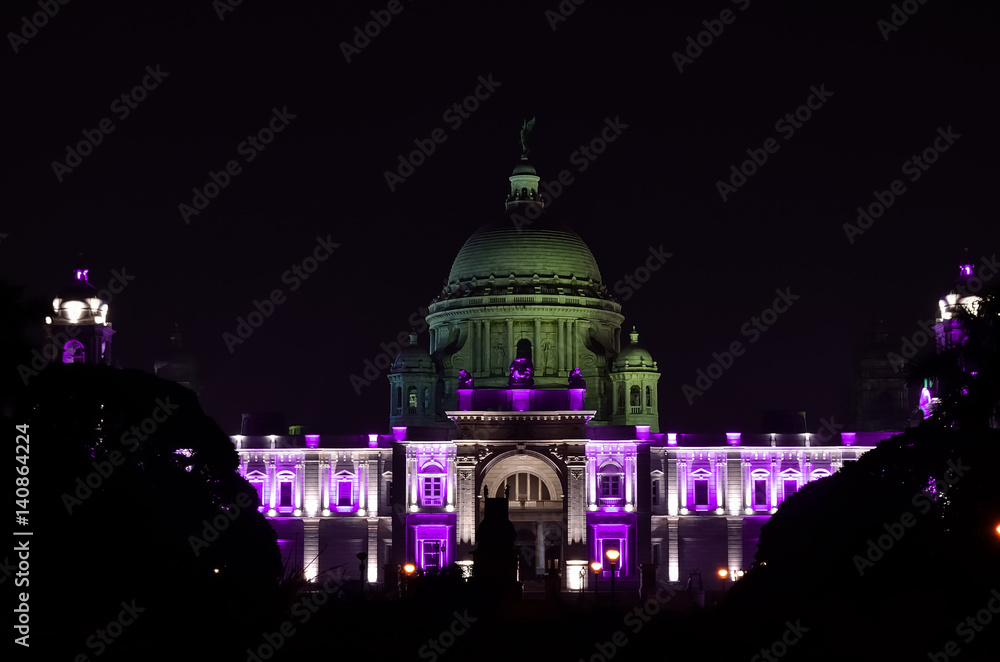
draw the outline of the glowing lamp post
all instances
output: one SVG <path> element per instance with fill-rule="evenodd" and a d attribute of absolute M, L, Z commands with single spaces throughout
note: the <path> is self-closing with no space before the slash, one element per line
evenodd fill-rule
<path fill-rule="evenodd" d="M 403 593 L 409 593 L 410 587 L 410 582 L 416 569 L 415 565 L 411 563 L 407 563 L 402 567 L 403 575 L 402 579 L 403 581 Z"/>
<path fill-rule="evenodd" d="M 724 569 L 718 570 L 718 574 L 722 582 L 722 589 L 725 593 L 725 582 L 728 575 L 728 570 Z"/>
<path fill-rule="evenodd" d="M 595 579 L 594 580 L 594 587 L 595 599 L 598 592 L 598 579 L 602 570 L 602 565 L 599 561 L 595 561 L 591 563 L 591 569 L 593 570 Z"/>
<path fill-rule="evenodd" d="M 616 565 L 620 555 L 617 550 L 611 549 L 606 552 L 606 556 L 610 562 L 611 576 L 611 586 L 612 600 L 615 593 L 615 577 Z"/>

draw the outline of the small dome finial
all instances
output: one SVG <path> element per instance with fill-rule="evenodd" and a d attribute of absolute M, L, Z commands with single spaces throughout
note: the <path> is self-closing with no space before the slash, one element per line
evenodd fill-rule
<path fill-rule="evenodd" d="M 633 326 L 632 330 L 629 335 L 631 344 L 637 344 L 638 342 L 638 334 L 634 325 Z"/>

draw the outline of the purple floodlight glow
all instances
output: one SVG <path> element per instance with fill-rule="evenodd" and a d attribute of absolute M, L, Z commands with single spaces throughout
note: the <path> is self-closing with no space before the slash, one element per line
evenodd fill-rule
<path fill-rule="evenodd" d="M 468 411 L 472 409 L 473 389 L 469 388 L 457 388 L 458 400 L 458 409 L 461 411 Z"/>
<path fill-rule="evenodd" d="M 972 265 L 970 264 L 960 265 L 960 274 L 964 276 L 972 276 Z"/>
<path fill-rule="evenodd" d="M 395 441 L 406 441 L 406 426 L 400 426 L 398 427 L 393 427 L 393 436 Z"/>
<path fill-rule="evenodd" d="M 741 436 L 741 432 L 726 432 L 727 443 L 732 446 L 736 446 L 740 445 Z"/>
<path fill-rule="evenodd" d="M 650 437 L 650 425 L 636 425 L 636 439 L 641 440 L 648 440 Z"/>
<path fill-rule="evenodd" d="M 306 448 L 318 448 L 319 444 L 319 434 L 305 434 Z"/>
<path fill-rule="evenodd" d="M 511 399 L 513 411 L 528 411 L 530 408 L 530 397 L 532 393 L 531 389 L 508 389 L 508 394 Z"/>
<path fill-rule="evenodd" d="M 368 444 L 369 448 L 378 448 L 378 433 L 370 433 L 368 436 Z"/>
<path fill-rule="evenodd" d="M 570 410 L 575 411 L 583 411 L 585 388 L 570 388 L 568 390 L 570 394 Z"/>
<path fill-rule="evenodd" d="M 670 446 L 677 446 L 677 433 L 673 432 L 667 432 L 667 444 Z"/>
<path fill-rule="evenodd" d="M 932 402 L 932 396 L 930 391 L 926 386 L 921 389 L 918 405 L 922 412 L 925 419 L 930 415 L 930 413 Z"/>
<path fill-rule="evenodd" d="M 841 432 L 842 441 L 843 445 L 848 446 L 853 446 L 855 442 L 856 432 Z"/>
<path fill-rule="evenodd" d="M 89 269 L 77 269 L 75 273 L 75 279 L 78 280 L 88 281 L 88 277 Z"/>

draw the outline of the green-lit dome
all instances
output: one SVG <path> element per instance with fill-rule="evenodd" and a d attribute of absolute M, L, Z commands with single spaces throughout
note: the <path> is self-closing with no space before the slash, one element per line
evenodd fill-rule
<path fill-rule="evenodd" d="M 506 278 L 513 273 L 516 277 L 530 279 L 535 275 L 545 279 L 556 277 L 567 279 L 574 277 L 582 284 L 592 280 L 596 284 L 601 282 L 600 270 L 591 251 L 578 235 L 568 228 L 546 227 L 535 224 L 526 224 L 518 228 L 509 219 L 501 223 L 482 227 L 468 239 L 456 257 L 449 276 L 449 284 L 463 284 L 474 279 L 487 280 L 492 275 L 498 278 Z"/>

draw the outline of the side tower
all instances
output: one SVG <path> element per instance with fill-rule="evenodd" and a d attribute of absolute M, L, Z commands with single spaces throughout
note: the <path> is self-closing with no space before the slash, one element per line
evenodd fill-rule
<path fill-rule="evenodd" d="M 429 354 L 417 344 L 418 333 L 411 331 L 408 346 L 402 348 L 392 364 L 388 377 L 390 384 L 390 426 L 433 426 L 436 421 L 436 396 L 437 373 Z"/>
<path fill-rule="evenodd" d="M 638 334 L 633 325 L 629 345 L 623 348 L 614 362 L 610 375 L 614 400 L 614 406 L 611 425 L 648 425 L 651 432 L 658 434 L 657 383 L 660 376 L 657 365 L 650 353 L 638 345 Z"/>
<path fill-rule="evenodd" d="M 114 331 L 108 319 L 109 306 L 99 295 L 98 290 L 88 282 L 88 269 L 82 268 L 74 269 L 72 281 L 60 290 L 53 302 L 53 315 L 45 320 L 46 341 L 50 347 L 44 353 L 49 356 L 56 356 L 58 361 L 65 363 L 85 363 L 95 365 L 111 365 L 112 338 Z"/>

